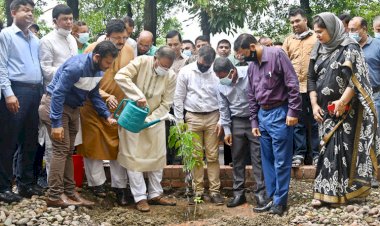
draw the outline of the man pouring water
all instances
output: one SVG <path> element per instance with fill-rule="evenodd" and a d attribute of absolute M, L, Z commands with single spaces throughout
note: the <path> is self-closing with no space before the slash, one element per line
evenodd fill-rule
<path fill-rule="evenodd" d="M 119 127 L 119 138 L 127 142 L 119 142 L 118 162 L 127 169 L 132 194 L 136 203 L 136 207 L 139 211 L 146 212 L 150 210 L 149 204 L 156 205 L 176 205 L 176 202 L 162 196 L 163 190 L 160 183 L 163 175 L 163 169 L 166 163 L 165 122 L 161 122 L 135 133 Z M 167 46 L 163 46 L 157 50 L 155 56 L 148 56 L 144 55 L 136 58 L 118 72 L 115 77 L 115 80 L 130 101 L 134 101 L 137 106 L 142 108 L 149 107 L 149 112 L 144 122 L 150 122 L 163 117 L 168 114 L 173 98 L 176 82 L 176 76 L 173 70 L 170 69 L 175 58 L 175 54 L 173 50 Z M 143 174 L 143 172 L 147 172 L 149 183 L 148 196 Z"/>

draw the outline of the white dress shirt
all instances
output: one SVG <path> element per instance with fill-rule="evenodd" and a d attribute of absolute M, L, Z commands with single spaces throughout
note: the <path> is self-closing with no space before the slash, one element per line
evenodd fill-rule
<path fill-rule="evenodd" d="M 217 87 L 219 83 L 219 80 L 215 74 L 211 66 L 209 70 L 204 73 L 200 72 L 197 66 L 197 62 L 194 62 L 182 68 L 179 73 L 177 79 L 177 83 L 174 98 L 174 111 L 175 117 L 179 120 L 184 120 L 183 111 L 184 109 L 190 112 L 204 113 L 205 112 L 211 112 L 219 109 L 218 104 L 217 91 L 218 93 Z"/>
<path fill-rule="evenodd" d="M 39 54 L 40 60 L 44 81 L 45 88 L 51 81 L 54 75 L 60 66 L 68 59 L 73 56 L 77 55 L 78 51 L 77 43 L 74 37 L 70 34 L 66 37 L 58 33 L 56 29 L 55 29 L 49 33 L 41 39 L 40 44 Z"/>

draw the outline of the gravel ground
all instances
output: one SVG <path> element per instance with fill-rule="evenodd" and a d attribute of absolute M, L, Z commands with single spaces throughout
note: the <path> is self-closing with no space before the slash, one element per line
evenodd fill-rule
<path fill-rule="evenodd" d="M 5 225 L 83 225 L 100 225 L 104 226 L 117 225 L 181 225 L 185 226 L 212 225 L 222 226 L 239 225 L 333 225 L 380 225 L 380 189 L 373 189 L 371 195 L 365 200 L 357 200 L 352 202 L 345 206 L 334 208 L 325 208 L 315 209 L 310 206 L 312 194 L 312 182 L 308 181 L 300 181 L 292 180 L 289 195 L 289 207 L 284 217 L 272 216 L 265 213 L 261 214 L 257 214 L 252 212 L 253 205 L 247 204 L 234 208 L 230 209 L 223 206 L 216 206 L 207 202 L 198 205 L 194 216 L 194 207 L 189 207 L 186 200 L 182 196 L 182 190 L 165 190 L 169 193 L 177 197 L 178 205 L 174 207 L 151 206 L 151 212 L 147 213 L 141 213 L 135 209 L 132 203 L 126 207 L 118 207 L 115 201 L 114 193 L 110 192 L 108 197 L 104 199 L 94 198 L 85 188 L 81 193 L 86 197 L 96 201 L 99 204 L 93 209 L 69 207 L 65 209 L 55 208 L 47 208 L 43 197 L 33 197 L 16 204 L 10 204 L 0 203 L 0 226 Z M 227 187 L 223 192 L 226 196 L 230 196 L 231 192 Z M 247 196 L 249 203 L 253 203 L 249 192 Z"/>

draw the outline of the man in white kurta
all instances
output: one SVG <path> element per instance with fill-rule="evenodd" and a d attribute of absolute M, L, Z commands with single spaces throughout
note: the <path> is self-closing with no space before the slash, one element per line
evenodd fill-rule
<path fill-rule="evenodd" d="M 119 142 L 118 162 L 127 169 L 132 194 L 133 194 L 137 209 L 144 212 L 149 211 L 148 198 L 149 204 L 170 205 L 175 205 L 176 203 L 162 196 L 163 192 L 161 184 L 163 169 L 166 164 L 165 122 L 162 121 L 137 133 L 132 133 L 119 126 L 119 138 L 127 142 Z M 139 107 L 149 106 L 150 111 L 145 121 L 149 122 L 156 119 L 162 118 L 168 114 L 173 99 L 176 82 L 176 76 L 173 70 L 170 69 L 175 58 L 175 52 L 165 45 L 157 51 L 155 56 L 148 56 L 144 55 L 136 58 L 118 72 L 115 77 L 115 80 L 125 94 L 128 99 L 135 101 Z M 149 186 L 148 195 L 142 172 L 147 172 L 149 180 Z"/>
<path fill-rule="evenodd" d="M 43 37 L 40 42 L 39 54 L 41 67 L 43 75 L 43 83 L 45 88 L 51 82 L 54 75 L 60 66 L 69 58 L 77 54 L 78 50 L 77 44 L 75 38 L 69 33 L 73 26 L 73 18 L 72 9 L 66 5 L 61 4 L 53 7 L 53 21 L 55 25 L 55 29 Z M 42 146 L 45 142 L 45 154 L 46 172 L 49 173 L 51 155 L 53 147 L 45 126 L 40 122 L 39 135 L 39 142 Z"/>

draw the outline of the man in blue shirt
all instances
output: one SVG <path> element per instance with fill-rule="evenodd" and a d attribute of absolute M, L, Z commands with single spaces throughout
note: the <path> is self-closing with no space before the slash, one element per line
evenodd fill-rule
<path fill-rule="evenodd" d="M 30 198 L 33 195 L 43 195 L 42 189 L 35 184 L 33 170 L 33 165 L 37 149 L 38 127 L 38 108 L 42 92 L 42 76 L 38 54 L 39 50 L 39 40 L 28 28 L 33 22 L 33 15 L 34 3 L 30 0 L 13 0 L 10 6 L 13 22 L 12 26 L 3 29 L 0 35 L 0 85 L 2 96 L 0 104 L 0 200 L 8 203 L 21 201 L 21 196 Z M 15 172 L 19 195 L 13 194 L 11 185 L 13 174 L 12 166 L 14 153 L 18 148 L 18 153 L 15 158 L 16 167 Z"/>
<path fill-rule="evenodd" d="M 233 175 L 234 181 L 233 185 L 234 193 L 234 198 L 227 203 L 227 207 L 234 207 L 246 203 L 244 184 L 245 182 L 245 171 L 246 159 L 250 156 L 253 172 L 252 174 L 256 183 L 254 193 L 258 206 L 262 207 L 266 205 L 268 201 L 266 195 L 264 179 L 261 162 L 260 144 L 258 138 L 253 136 L 249 118 L 250 114 L 247 92 L 249 82 L 247 74 L 248 66 L 239 67 L 235 68 L 233 64 L 227 57 L 220 57 L 215 60 L 213 68 L 220 82 L 218 86 L 218 98 L 221 124 L 225 132 L 224 140 L 225 144 L 231 146 L 232 151 Z"/>
<path fill-rule="evenodd" d="M 370 81 L 373 91 L 373 97 L 377 113 L 379 124 L 380 110 L 380 39 L 375 39 L 368 35 L 368 23 L 364 18 L 360 17 L 355 17 L 350 20 L 348 27 L 350 36 L 356 40 L 362 48 L 364 53 L 366 64 L 367 62 L 370 78 L 369 76 Z M 371 182 L 371 186 L 375 188 L 379 187 L 379 184 L 375 177 L 373 177 Z M 380 150 L 376 150 L 377 157 L 380 153 Z"/>
<path fill-rule="evenodd" d="M 98 114 L 111 125 L 116 124 L 116 120 L 112 118 L 111 114 L 99 93 L 99 82 L 103 76 L 103 72 L 109 68 L 118 54 L 118 50 L 112 42 L 108 41 L 103 41 L 96 46 L 93 53 L 77 55 L 69 59 L 59 68 L 54 76 L 52 81 L 47 87 L 46 94 L 42 97 L 39 113 L 41 120 L 46 126 L 52 139 L 53 149 L 50 165 L 50 170 L 48 179 L 49 189 L 48 191 L 47 206 L 56 207 L 66 207 L 70 205 L 77 205 L 90 206 L 94 203 L 83 198 L 75 191 L 75 183 L 73 177 L 73 164 L 71 155 L 74 148 L 74 143 L 79 124 L 79 107 L 83 105 L 84 101 L 89 98 Z"/>

